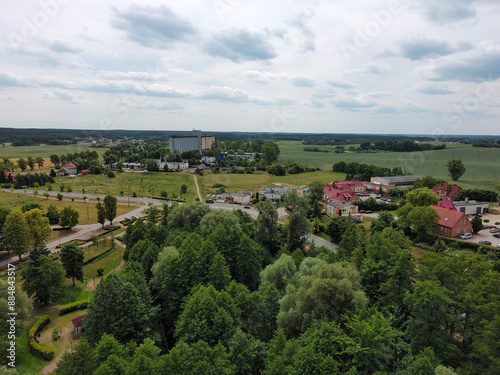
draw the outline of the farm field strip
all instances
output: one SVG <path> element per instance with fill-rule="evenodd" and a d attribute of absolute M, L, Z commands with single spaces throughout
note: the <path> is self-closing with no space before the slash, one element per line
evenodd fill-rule
<path fill-rule="evenodd" d="M 450 145 L 450 148 L 443 150 L 405 153 L 395 152 L 367 153 L 345 153 L 341 154 L 329 153 L 319 153 L 302 151 L 305 146 L 299 142 L 282 141 L 278 142 L 281 150 L 280 162 L 284 163 L 290 160 L 307 163 L 325 170 L 330 170 L 333 164 L 340 161 L 372 164 L 384 167 L 400 167 L 410 173 L 421 176 L 430 175 L 450 181 L 445 163 L 454 157 L 462 160 L 466 168 L 465 174 L 460 178 L 459 183 L 464 185 L 464 187 L 493 188 L 498 184 L 498 175 L 491 171 L 500 169 L 500 149 L 490 148 L 475 148 L 470 145 Z"/>

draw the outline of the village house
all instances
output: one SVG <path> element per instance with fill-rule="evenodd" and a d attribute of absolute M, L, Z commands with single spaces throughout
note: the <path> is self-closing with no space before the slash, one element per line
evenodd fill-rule
<path fill-rule="evenodd" d="M 250 204 L 251 199 L 251 195 L 246 193 L 222 193 L 217 195 L 216 202 L 219 203 L 231 203 L 243 205 L 248 204 Z"/>
<path fill-rule="evenodd" d="M 439 199 L 450 201 L 452 201 L 454 197 L 458 192 L 462 190 L 462 188 L 458 185 L 454 184 L 440 183 L 431 189 L 435 192 Z"/>
<path fill-rule="evenodd" d="M 435 209 L 438 214 L 440 218 L 438 222 L 437 234 L 447 237 L 457 237 L 464 233 L 473 233 L 472 226 L 471 222 L 464 213 L 453 209 L 436 206 L 429 206 L 434 209 Z"/>
<path fill-rule="evenodd" d="M 57 173 L 58 178 L 59 177 L 64 176 L 73 176 L 77 174 L 77 167 L 72 163 L 65 163 Z"/>
<path fill-rule="evenodd" d="M 469 200 L 467 199 L 463 201 L 453 201 L 453 203 L 456 209 L 461 212 L 465 213 L 467 215 L 471 215 L 487 213 L 488 211 L 489 203 L 487 202 L 478 202 L 474 200 Z"/>
<path fill-rule="evenodd" d="M 325 206 L 325 212 L 326 216 L 330 217 L 339 216 L 343 216 L 356 215 L 358 212 L 358 206 L 353 205 L 348 203 L 334 202 L 327 202 Z"/>

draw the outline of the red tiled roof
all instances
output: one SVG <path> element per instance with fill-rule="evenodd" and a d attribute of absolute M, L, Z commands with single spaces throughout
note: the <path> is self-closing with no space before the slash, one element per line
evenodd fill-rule
<path fill-rule="evenodd" d="M 453 203 L 452 201 L 448 200 L 443 200 L 438 202 L 439 207 L 448 209 L 452 210 L 456 210 L 456 208 Z"/>
<path fill-rule="evenodd" d="M 346 202 L 355 201 L 359 200 L 359 197 L 353 192 L 349 190 L 342 190 L 336 189 L 331 187 L 331 185 L 325 185 L 324 188 L 324 192 L 325 198 L 326 196 L 329 201 L 342 202 Z"/>
<path fill-rule="evenodd" d="M 360 182 L 357 180 L 352 180 L 350 181 L 336 181 L 332 182 L 331 186 L 334 188 L 341 189 L 347 189 L 352 190 L 356 188 L 365 188 L 365 185 Z"/>
<path fill-rule="evenodd" d="M 435 209 L 440 217 L 438 224 L 445 227 L 453 228 L 459 221 L 465 217 L 466 220 L 468 220 L 464 213 L 459 211 L 441 207 L 435 206 L 429 206 L 434 209 Z"/>
<path fill-rule="evenodd" d="M 458 185 L 454 184 L 440 183 L 432 188 L 433 191 L 439 196 L 443 196 L 447 197 L 452 198 L 460 191 L 463 189 Z"/>
<path fill-rule="evenodd" d="M 63 166 L 69 169 L 73 169 L 78 168 L 72 163 L 67 163 Z"/>

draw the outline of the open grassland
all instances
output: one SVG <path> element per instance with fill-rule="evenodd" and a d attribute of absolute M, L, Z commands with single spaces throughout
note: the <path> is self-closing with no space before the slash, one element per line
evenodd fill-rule
<path fill-rule="evenodd" d="M 187 192 L 184 196 L 188 200 L 194 200 L 197 195 L 195 186 L 192 174 L 185 172 L 168 172 L 170 173 L 160 172 L 153 173 L 147 172 L 129 172 L 115 172 L 115 178 L 108 178 L 102 175 L 92 175 L 80 176 L 76 178 L 61 177 L 55 178 L 54 191 L 58 190 L 58 185 L 70 186 L 75 193 L 82 193 L 85 188 L 85 194 L 111 194 L 117 196 L 121 195 L 126 196 L 133 196 L 134 191 L 138 197 L 159 197 L 162 191 L 166 191 L 169 198 L 181 196 L 180 189 L 182 184 L 187 185 Z M 148 191 L 151 187 L 151 193 Z"/>
<path fill-rule="evenodd" d="M 346 177 L 344 173 L 336 173 L 325 171 L 318 171 L 299 174 L 295 175 L 277 176 L 269 175 L 268 173 L 259 171 L 253 174 L 206 174 L 199 179 L 200 188 L 203 195 L 212 194 L 215 190 L 212 186 L 217 183 L 226 185 L 226 192 L 231 192 L 255 190 L 265 186 L 270 186 L 274 183 L 279 183 L 293 186 L 308 185 L 314 181 L 330 182 L 334 180 L 342 180 Z"/>
<path fill-rule="evenodd" d="M 91 144 L 70 144 L 68 145 L 48 145 L 45 147 L 38 146 L 0 147 L 0 158 L 5 158 L 14 159 L 25 158 L 28 156 L 36 157 L 40 156 L 48 159 L 50 164 L 50 155 L 56 154 L 58 155 L 86 151 L 86 150 L 97 151 L 100 156 L 109 148 L 93 148 Z"/>
<path fill-rule="evenodd" d="M 72 202 L 70 198 L 64 198 L 60 201 L 55 199 L 46 199 L 39 195 L 35 197 L 31 195 L 6 192 L 0 190 L 0 205 L 10 207 L 13 209 L 19 209 L 26 203 L 37 203 L 41 205 L 45 213 L 49 205 L 54 205 L 60 212 L 65 206 L 70 206 L 79 212 L 79 224 L 90 224 L 97 223 L 97 217 L 96 200 L 84 202 L 81 200 L 76 199 Z M 130 212 L 138 207 L 131 204 L 129 207 L 121 201 L 117 206 L 117 216 Z"/>
<path fill-rule="evenodd" d="M 342 153 L 344 154 L 309 152 L 303 151 L 304 146 L 300 142 L 278 141 L 281 152 L 279 161 L 283 163 L 292 160 L 306 163 L 326 171 L 331 169 L 332 165 L 339 161 L 372 164 L 383 167 L 399 167 L 412 174 L 420 176 L 429 175 L 451 181 L 446 166 L 446 162 L 454 158 L 462 159 L 467 171 L 458 182 L 463 188 L 480 188 L 493 189 L 500 181 L 500 149 L 490 148 L 477 148 L 470 145 L 454 144 L 444 150 L 405 153 L 393 152 L 367 153 Z M 316 146 L 323 149 L 334 149 L 334 146 Z"/>

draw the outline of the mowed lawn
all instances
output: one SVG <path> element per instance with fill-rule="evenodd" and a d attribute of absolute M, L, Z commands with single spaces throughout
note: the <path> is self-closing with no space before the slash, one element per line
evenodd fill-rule
<path fill-rule="evenodd" d="M 39 194 L 36 198 L 32 195 L 23 194 L 0 191 L 0 205 L 10 207 L 13 209 L 20 209 L 24 204 L 34 202 L 39 204 L 43 207 L 43 212 L 46 212 L 49 205 L 54 205 L 60 212 L 64 207 L 69 206 L 75 209 L 79 212 L 79 224 L 90 224 L 97 223 L 97 217 L 96 200 L 84 202 L 80 200 L 76 199 L 72 202 L 70 198 L 64 198 L 60 201 L 56 199 L 46 199 Z M 117 216 L 130 212 L 138 207 L 131 204 L 129 207 L 121 201 L 117 205 Z"/>
<path fill-rule="evenodd" d="M 82 193 L 85 188 L 85 194 L 99 194 L 103 195 L 107 194 L 129 196 L 133 196 L 134 191 L 138 197 L 159 197 L 162 191 L 166 191 L 169 198 L 183 196 L 188 200 L 194 200 L 197 195 L 194 182 L 193 175 L 187 172 L 156 172 L 152 173 L 148 172 L 115 172 L 115 178 L 108 178 L 103 175 L 88 175 L 75 178 L 60 177 L 56 178 L 53 190 L 57 191 L 60 185 L 71 186 L 73 193 Z M 180 189 L 182 184 L 187 185 L 187 193 L 181 196 Z"/>
<path fill-rule="evenodd" d="M 262 187 L 267 186 L 272 186 L 273 183 L 279 183 L 292 186 L 309 185 L 312 181 L 331 182 L 334 180 L 345 180 L 345 173 L 335 173 L 327 171 L 319 171 L 304 173 L 296 175 L 277 176 L 269 175 L 268 173 L 259 171 L 253 174 L 207 174 L 199 178 L 200 189 L 203 195 L 209 194 L 213 194 L 215 190 L 212 186 L 215 184 L 222 184 L 226 186 L 226 192 L 233 192 L 251 190 L 257 190 Z"/>
<path fill-rule="evenodd" d="M 392 152 L 370 153 L 350 153 L 336 154 L 332 152 L 327 153 L 309 152 L 303 151 L 304 146 L 300 142 L 278 141 L 281 152 L 279 161 L 283 163 L 289 160 L 307 163 L 323 170 L 331 170 L 333 164 L 340 161 L 372 164 L 383 167 L 400 167 L 409 173 L 419 176 L 429 175 L 451 181 L 446 166 L 446 162 L 454 158 L 462 159 L 467 171 L 458 182 L 463 188 L 480 188 L 493 189 L 500 181 L 500 149 L 490 148 L 477 148 L 470 145 L 453 144 L 444 150 L 404 153 Z M 334 149 L 334 146 L 313 146 L 322 149 Z"/>

